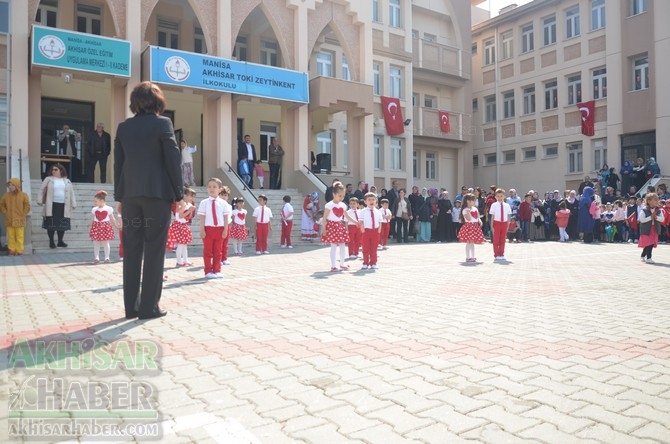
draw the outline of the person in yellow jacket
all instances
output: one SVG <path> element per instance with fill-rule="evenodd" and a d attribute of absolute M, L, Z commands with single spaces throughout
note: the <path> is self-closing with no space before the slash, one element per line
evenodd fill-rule
<path fill-rule="evenodd" d="M 19 255 L 23 254 L 24 248 L 24 229 L 26 222 L 26 217 L 30 210 L 30 201 L 29 197 L 26 193 L 21 191 L 20 179 L 12 178 L 7 183 L 8 190 L 0 199 L 0 212 L 4 214 L 7 231 L 9 255 Z"/>

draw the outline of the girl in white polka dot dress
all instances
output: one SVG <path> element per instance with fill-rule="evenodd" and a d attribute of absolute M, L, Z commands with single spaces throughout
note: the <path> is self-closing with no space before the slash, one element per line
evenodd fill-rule
<path fill-rule="evenodd" d="M 94 263 L 100 263 L 99 255 L 100 247 L 104 247 L 105 262 L 110 262 L 110 245 L 109 241 L 114 239 L 114 227 L 120 228 L 113 214 L 113 209 L 106 204 L 107 191 L 101 190 L 94 195 L 94 206 L 91 211 L 92 215 L 91 224 L 89 231 L 89 235 L 94 244 Z"/>
<path fill-rule="evenodd" d="M 338 270 L 336 263 L 336 255 L 338 247 L 340 251 L 340 270 L 345 270 L 349 268 L 345 263 L 345 245 L 349 240 L 348 228 L 344 221 L 344 218 L 356 224 L 360 223 L 347 213 L 347 207 L 342 201 L 345 194 L 345 189 L 341 182 L 335 182 L 333 185 L 333 200 L 329 202 L 325 205 L 322 221 L 323 229 L 323 233 L 322 237 L 325 243 L 330 243 L 331 247 L 330 249 L 331 269 L 333 272 Z"/>

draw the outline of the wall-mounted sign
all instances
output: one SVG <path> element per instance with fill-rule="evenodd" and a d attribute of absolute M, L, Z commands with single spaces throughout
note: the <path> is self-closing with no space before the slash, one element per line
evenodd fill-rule
<path fill-rule="evenodd" d="M 154 82 L 241 94 L 305 103 L 309 102 L 308 78 L 306 73 L 269 66 L 218 58 L 196 53 L 185 52 L 159 47 L 151 46 L 149 50 L 150 80 Z"/>
<path fill-rule="evenodd" d="M 31 63 L 35 65 L 106 74 L 126 77 L 130 77 L 131 63 L 131 43 L 128 41 L 48 27 L 33 26 L 32 35 L 32 48 Z"/>

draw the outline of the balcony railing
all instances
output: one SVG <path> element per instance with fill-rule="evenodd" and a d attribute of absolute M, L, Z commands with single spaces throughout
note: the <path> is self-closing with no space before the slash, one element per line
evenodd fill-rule
<path fill-rule="evenodd" d="M 415 68 L 425 69 L 436 72 L 448 74 L 465 79 L 470 79 L 471 75 L 470 60 L 470 53 L 463 50 L 457 47 L 428 40 L 417 38 L 413 38 L 413 63 Z"/>
<path fill-rule="evenodd" d="M 414 136 L 418 136 L 433 137 L 448 140 L 455 140 L 467 142 L 471 140 L 471 133 L 470 129 L 472 120 L 471 115 L 447 110 L 449 114 L 450 128 L 450 132 L 446 133 L 441 130 L 439 115 L 439 110 L 434 108 L 413 107 L 413 119 L 411 124 L 413 128 L 413 132 Z"/>

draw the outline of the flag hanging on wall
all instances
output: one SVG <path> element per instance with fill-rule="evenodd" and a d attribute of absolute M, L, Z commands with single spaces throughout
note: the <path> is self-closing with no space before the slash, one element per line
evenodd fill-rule
<path fill-rule="evenodd" d="M 381 101 L 385 124 L 387 133 L 390 135 L 399 135 L 404 133 L 404 120 L 402 116 L 399 99 L 389 97 L 381 96 Z"/>
<path fill-rule="evenodd" d="M 449 133 L 451 129 L 450 126 L 450 117 L 448 112 L 439 111 L 440 127 L 442 132 Z"/>
<path fill-rule="evenodd" d="M 577 104 L 578 107 L 581 113 L 581 120 L 582 124 L 581 126 L 582 134 L 588 136 L 594 136 L 595 132 L 595 100 L 590 101 Z"/>

